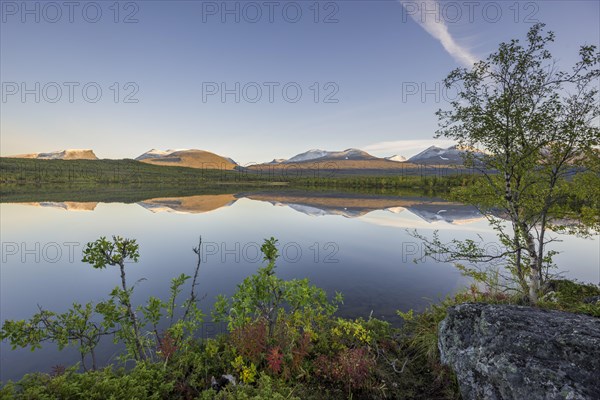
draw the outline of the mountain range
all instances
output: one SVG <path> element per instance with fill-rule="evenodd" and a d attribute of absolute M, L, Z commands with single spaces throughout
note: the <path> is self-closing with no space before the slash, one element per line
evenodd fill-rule
<path fill-rule="evenodd" d="M 351 148 L 341 151 L 330 151 L 318 149 L 313 149 L 296 155 L 288 159 L 275 159 L 270 162 L 249 167 L 251 169 L 263 169 L 263 167 L 268 167 L 272 169 L 280 169 L 284 170 L 293 165 L 294 169 L 310 168 L 345 170 L 393 170 L 401 168 L 405 165 L 399 162 L 402 158 L 395 156 L 384 158 L 376 157 L 362 150 L 353 148 Z"/>
<path fill-rule="evenodd" d="M 335 166 L 340 169 L 395 169 L 407 164 L 434 165 L 461 165 L 466 151 L 458 146 L 452 146 L 446 149 L 435 146 L 431 146 L 418 154 L 408 159 L 400 155 L 379 158 L 359 149 L 351 148 L 341 151 L 330 151 L 318 149 L 313 149 L 296 155 L 288 159 L 279 158 L 258 166 L 271 166 L 284 168 L 292 164 L 301 166 L 317 163 L 330 163 L 335 162 Z M 208 168 L 233 170 L 240 167 L 233 159 L 207 151 L 196 149 L 176 149 L 162 150 L 152 149 L 134 158 L 138 161 L 155 165 L 180 166 L 195 168 Z M 64 150 L 46 153 L 35 153 L 10 156 L 16 158 L 57 159 L 70 160 L 80 159 L 93 160 L 98 159 L 91 149 L 68 149 Z"/>

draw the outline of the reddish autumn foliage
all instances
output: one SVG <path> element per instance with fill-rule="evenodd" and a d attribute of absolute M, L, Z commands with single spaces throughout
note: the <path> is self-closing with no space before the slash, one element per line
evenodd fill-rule
<path fill-rule="evenodd" d="M 320 355 L 315 361 L 316 373 L 324 379 L 334 383 L 340 383 L 351 389 L 361 389 L 366 387 L 375 365 L 375 361 L 366 348 L 343 349 L 337 356 L 331 357 Z"/>
<path fill-rule="evenodd" d="M 283 355 L 281 352 L 279 347 L 275 347 L 270 349 L 267 355 L 267 360 L 268 368 L 275 374 L 280 374 L 283 362 Z"/>
<path fill-rule="evenodd" d="M 231 332 L 231 340 L 238 352 L 244 359 L 252 362 L 257 365 L 260 363 L 262 356 L 266 353 L 268 336 L 266 323 L 262 320 L 253 323 L 249 323 Z"/>
<path fill-rule="evenodd" d="M 57 377 L 63 375 L 66 371 L 66 367 L 63 365 L 57 364 L 57 365 L 52 366 L 50 375 L 53 377 Z"/>
<path fill-rule="evenodd" d="M 158 348 L 158 353 L 163 359 L 167 360 L 171 358 L 177 350 L 176 341 L 167 331 L 159 341 Z"/>
<path fill-rule="evenodd" d="M 295 329 L 284 323 L 278 323 L 275 328 L 274 341 L 273 347 L 278 347 L 283 355 L 284 360 L 280 376 L 289 379 L 293 375 L 300 370 L 303 362 L 309 354 L 312 347 L 311 335 L 307 332 L 302 332 Z"/>
<path fill-rule="evenodd" d="M 310 335 L 305 332 L 296 343 L 296 345 L 292 351 L 292 358 L 291 367 L 292 371 L 298 370 L 301 365 L 303 361 L 308 355 L 311 348 L 311 342 Z"/>

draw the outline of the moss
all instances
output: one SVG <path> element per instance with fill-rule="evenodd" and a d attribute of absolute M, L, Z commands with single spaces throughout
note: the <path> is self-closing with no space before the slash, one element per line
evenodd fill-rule
<path fill-rule="evenodd" d="M 586 303 L 585 300 L 591 297 L 600 296 L 600 286 L 563 279 L 564 280 L 553 280 L 548 282 L 546 293 L 538 304 L 539 307 L 576 313 L 580 313 L 590 315 L 596 317 L 600 317 L 600 303 Z"/>
<path fill-rule="evenodd" d="M 560 302 L 567 303 L 574 303 L 583 302 L 586 298 L 600 295 L 600 286 L 589 284 L 580 283 L 576 281 L 562 279 L 564 280 L 552 280 L 548 282 L 548 287 L 550 291 L 554 291 L 557 295 Z"/>

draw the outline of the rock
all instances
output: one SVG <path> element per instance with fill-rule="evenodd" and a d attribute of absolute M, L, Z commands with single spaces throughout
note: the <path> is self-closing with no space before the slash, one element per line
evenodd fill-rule
<path fill-rule="evenodd" d="M 583 299 L 583 303 L 592 304 L 596 304 L 600 303 L 600 295 L 598 296 L 594 296 L 588 297 Z"/>
<path fill-rule="evenodd" d="M 456 373 L 463 399 L 484 399 L 488 400 L 511 399 L 526 400 L 545 399 L 600 399 L 600 319 L 589 316 L 520 306 L 465 303 L 449 308 L 447 316 L 440 325 L 438 345 L 443 363 L 451 366 Z"/>
<path fill-rule="evenodd" d="M 236 380 L 231 374 L 227 374 L 225 375 L 221 375 L 221 377 L 217 380 L 213 375 L 211 378 L 211 388 L 218 392 L 219 391 L 229 384 L 236 385 Z"/>
<path fill-rule="evenodd" d="M 554 291 L 549 291 L 541 298 L 542 301 L 556 303 L 560 300 L 559 299 L 558 294 Z"/>

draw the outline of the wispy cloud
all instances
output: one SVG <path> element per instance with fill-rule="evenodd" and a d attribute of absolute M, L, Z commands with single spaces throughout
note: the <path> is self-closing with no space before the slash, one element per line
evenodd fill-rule
<path fill-rule="evenodd" d="M 452 37 L 441 13 L 441 8 L 439 3 L 435 0 L 421 0 L 417 1 L 399 0 L 407 13 L 416 22 L 420 25 L 432 36 L 439 41 L 447 52 L 458 62 L 468 67 L 472 65 L 479 60 L 468 49 L 461 45 Z M 434 15 L 430 10 L 437 10 L 438 15 Z"/>
<path fill-rule="evenodd" d="M 452 141 L 443 139 L 437 140 L 430 139 L 432 140 L 403 140 L 378 142 L 362 147 L 363 150 L 377 156 L 383 156 L 400 155 L 408 158 L 420 152 L 433 145 L 440 147 L 448 147 L 456 143 Z"/>

